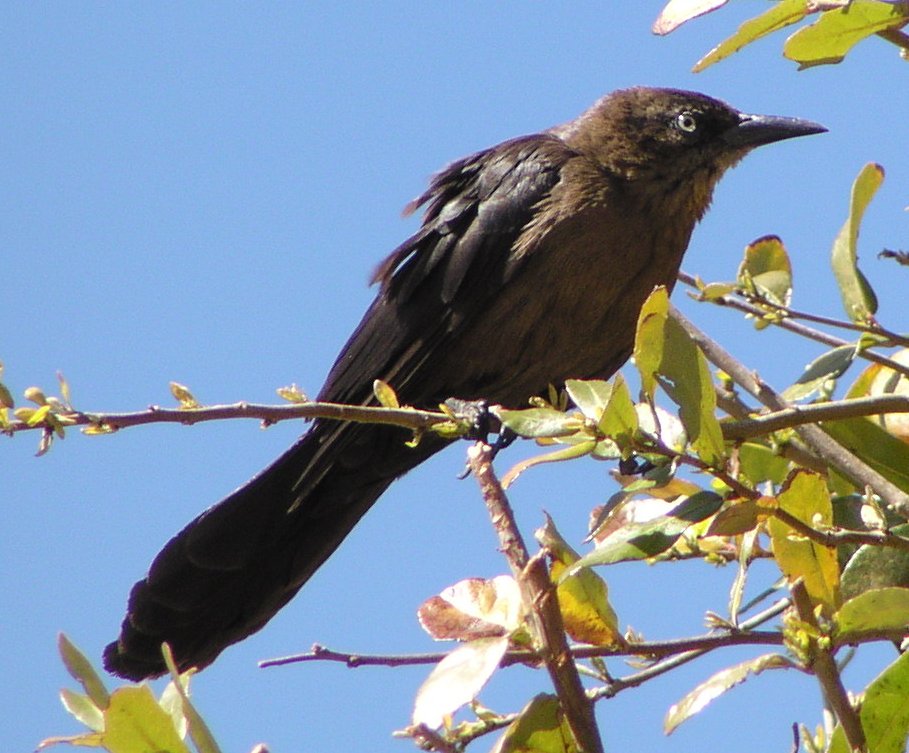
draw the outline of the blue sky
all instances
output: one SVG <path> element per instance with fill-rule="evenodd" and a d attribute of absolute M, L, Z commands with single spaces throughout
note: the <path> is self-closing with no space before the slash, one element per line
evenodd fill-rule
<path fill-rule="evenodd" d="M 843 66 L 798 72 L 778 55 L 782 37 L 770 38 L 700 75 L 688 72 L 698 56 L 767 4 L 743 0 L 662 40 L 648 31 L 661 3 L 328 4 L 130 3 L 4 4 L 0 10 L 0 176 L 3 297 L 0 306 L 0 355 L 15 393 L 34 383 L 54 392 L 56 369 L 66 373 L 78 408 L 127 410 L 170 401 L 168 381 L 187 383 L 202 402 L 275 401 L 274 389 L 294 381 L 313 394 L 373 295 L 365 283 L 374 265 L 416 226 L 399 211 L 444 163 L 495 142 L 572 118 L 608 90 L 639 83 L 699 89 L 749 111 L 803 116 L 826 124 L 830 134 L 762 149 L 725 178 L 686 258 L 685 269 L 717 279 L 733 278 L 744 245 L 769 231 L 782 236 L 794 261 L 798 307 L 842 315 L 828 261 L 830 244 L 845 217 L 851 180 L 866 161 L 882 162 L 889 175 L 868 213 L 861 240 L 864 266 L 880 296 L 883 322 L 904 330 L 906 272 L 874 258 L 881 247 L 908 247 L 909 171 L 905 151 L 909 104 L 894 48 L 877 39 L 861 45 Z M 57 702 L 57 690 L 69 682 L 54 650 L 61 629 L 94 658 L 117 633 L 129 588 L 169 536 L 280 453 L 302 429 L 287 423 L 262 431 L 251 421 L 189 427 L 155 426 L 92 439 L 73 433 L 45 458 L 33 459 L 36 438 L 21 436 L 0 445 L 4 515 L 0 544 L 2 706 L 7 750 L 29 751 L 42 737 L 79 731 Z M 229 651 L 194 682 L 196 698 L 226 750 L 242 751 L 263 740 L 274 750 L 408 750 L 389 733 L 407 724 L 414 693 L 428 669 L 347 669 L 334 665 L 258 670 L 256 660 L 306 649 L 316 640 L 339 650 L 381 653 L 434 650 L 413 616 L 420 601 L 465 576 L 493 576 L 506 570 L 472 481 L 456 481 L 466 446 L 451 449 L 395 485 L 303 593 L 260 634 Z M 717 668 L 758 652 L 720 654 L 599 706 L 607 750 L 682 751 L 731 739 L 740 753 L 788 748 L 790 722 L 818 723 L 819 693 L 811 679 L 779 674 L 750 681 L 665 740 L 659 726 L 666 707 Z M 622 565 L 606 572 L 621 622 L 655 639 L 699 633 L 705 609 L 724 610 L 733 571 L 690 562 L 679 566 Z M 615 491 L 604 464 L 587 461 L 531 472 L 515 485 L 511 497 L 528 532 L 550 511 L 566 535 L 579 545 L 589 509 Z M 820 350 L 773 331 L 756 334 L 732 313 L 707 310 L 675 294 L 684 310 L 781 388 Z M 514 668 L 497 679 L 481 698 L 498 710 L 511 710 L 547 682 L 542 674 Z M 856 689 L 886 657 L 882 649 L 850 676 Z M 756 568 L 755 586 L 772 578 L 770 569 Z M 503 470 L 526 450 L 517 449 L 499 463 Z"/>

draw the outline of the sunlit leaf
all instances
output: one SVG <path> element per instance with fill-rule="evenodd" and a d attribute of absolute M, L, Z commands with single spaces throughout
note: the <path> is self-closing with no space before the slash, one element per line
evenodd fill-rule
<path fill-rule="evenodd" d="M 776 669 L 795 668 L 793 662 L 784 656 L 777 654 L 766 654 L 722 670 L 694 689 L 679 701 L 671 706 L 664 721 L 664 732 L 669 735 L 683 722 L 701 711 L 711 702 L 734 686 L 741 683 L 751 674 L 757 675 L 768 669 Z"/>
<path fill-rule="evenodd" d="M 810 12 L 808 3 L 803 0 L 781 0 L 759 16 L 744 22 L 733 35 L 722 42 L 697 62 L 692 70 L 698 72 L 738 51 L 751 42 L 801 20 Z"/>
<path fill-rule="evenodd" d="M 423 603 L 418 610 L 418 618 L 424 629 L 436 640 L 473 640 L 483 637 L 496 637 L 508 634 L 521 626 L 523 618 L 523 607 L 519 587 L 511 576 L 499 576 L 492 579 L 472 578 L 459 581 Z"/>
<path fill-rule="evenodd" d="M 618 618 L 608 599 L 608 590 L 605 581 L 587 567 L 576 574 L 564 577 L 569 568 L 581 559 L 559 533 L 552 519 L 547 515 L 545 524 L 534 533 L 540 544 L 547 549 L 551 559 L 551 575 L 553 582 L 557 584 L 557 596 L 566 632 L 576 641 L 589 644 L 610 646 L 624 643 L 618 625 Z"/>
<path fill-rule="evenodd" d="M 68 638 L 65 634 L 61 633 L 58 636 L 58 648 L 65 666 L 71 676 L 80 683 L 93 703 L 100 709 L 104 709 L 108 706 L 110 699 L 108 692 L 103 682 L 91 663 L 85 656 Z"/>
<path fill-rule="evenodd" d="M 538 694 L 522 710 L 517 718 L 509 725 L 490 753 L 579 753 L 578 749 L 563 714 L 557 697 L 549 694 Z"/>
<path fill-rule="evenodd" d="M 65 688 L 60 691 L 61 701 L 65 709 L 79 722 L 95 732 L 104 732 L 104 712 L 86 695 Z"/>
<path fill-rule="evenodd" d="M 552 408 L 532 408 L 516 410 L 494 407 L 492 411 L 505 427 L 525 438 L 562 437 L 573 434 L 583 427 L 583 421 L 577 416 Z"/>
<path fill-rule="evenodd" d="M 860 711 L 860 718 L 868 746 L 868 750 L 874 753 L 905 753 L 909 731 L 909 705 L 906 701 L 909 696 L 909 653 L 903 653 L 869 684 L 865 691 Z"/>
<path fill-rule="evenodd" d="M 660 374 L 666 378 L 660 382 L 673 401 L 679 405 L 679 416 L 684 426 L 690 442 L 700 458 L 709 465 L 718 466 L 723 462 L 725 450 L 721 429 L 716 418 L 716 397 L 710 372 L 706 359 L 690 336 L 673 317 L 666 321 L 663 355 L 659 367 Z"/>
<path fill-rule="evenodd" d="M 649 296 L 641 308 L 637 323 L 633 359 L 641 377 L 642 389 L 651 399 L 655 392 L 657 382 L 655 376 L 663 359 L 664 329 L 668 316 L 668 293 L 664 287 L 657 287 Z"/>
<path fill-rule="evenodd" d="M 610 398 L 613 388 L 612 383 L 601 380 L 580 380 L 570 379 L 565 381 L 565 388 L 572 401 L 585 417 L 594 421 L 598 421 Z"/>
<path fill-rule="evenodd" d="M 478 639 L 461 645 L 439 662 L 418 690 L 413 715 L 413 724 L 424 724 L 433 729 L 441 727 L 447 717 L 476 697 L 496 670 L 508 647 L 508 637 Z"/>
<path fill-rule="evenodd" d="M 832 249 L 832 266 L 840 291 L 845 311 L 852 321 L 863 323 L 869 320 L 877 310 L 877 299 L 868 281 L 858 268 L 857 243 L 861 221 L 865 210 L 884 179 L 884 170 L 880 165 L 869 163 L 863 167 L 853 184 L 848 218 L 835 239 Z"/>
<path fill-rule="evenodd" d="M 906 8 L 894 2 L 876 2 L 872 0 L 852 0 L 847 6 L 822 13 L 817 21 L 797 31 L 786 41 L 783 51 L 784 56 L 800 64 L 801 68 L 840 62 L 854 45 L 872 34 L 891 28 L 897 28 L 905 24 L 909 18 Z"/>
<path fill-rule="evenodd" d="M 909 627 L 909 588 L 898 588 L 892 587 L 867 591 L 845 602 L 834 616 L 839 635 L 886 630 L 900 630 Z"/>
<path fill-rule="evenodd" d="M 599 421 L 598 428 L 604 434 L 611 437 L 622 447 L 629 445 L 632 441 L 639 425 L 637 412 L 628 387 L 622 375 L 617 375 L 613 381 L 613 387 L 607 404 Z"/>
<path fill-rule="evenodd" d="M 839 569 L 835 550 L 805 539 L 776 517 L 772 517 L 769 521 L 773 552 L 778 565 L 791 583 L 801 577 L 812 602 L 823 607 L 827 615 L 831 615 L 838 607 Z M 832 507 L 824 479 L 818 474 L 803 470 L 793 473 L 778 498 L 779 507 L 810 527 L 832 526 Z"/>
<path fill-rule="evenodd" d="M 726 4 L 729 0 L 669 0 L 652 26 L 653 34 L 664 35 L 669 34 L 684 23 L 697 17 L 708 13 L 721 7 Z"/>
<path fill-rule="evenodd" d="M 792 282 L 792 269 L 786 250 L 778 236 L 767 235 L 754 241 L 746 247 L 744 257 L 738 271 L 739 284 L 763 299 L 775 304 L 787 306 L 791 300 Z"/>

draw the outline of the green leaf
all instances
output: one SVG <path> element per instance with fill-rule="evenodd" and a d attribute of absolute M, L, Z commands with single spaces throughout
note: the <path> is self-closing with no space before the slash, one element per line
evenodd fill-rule
<path fill-rule="evenodd" d="M 790 303 L 792 286 L 792 271 L 787 252 L 778 236 L 768 235 L 754 241 L 746 247 L 744 257 L 738 271 L 738 280 L 740 285 L 762 298 L 772 303 L 785 306 Z"/>
<path fill-rule="evenodd" d="M 769 447 L 752 442 L 745 442 L 738 448 L 740 470 L 752 484 L 756 485 L 768 481 L 777 484 L 783 483 L 789 471 L 789 461 Z"/>
<path fill-rule="evenodd" d="M 164 660 L 172 679 L 171 687 L 178 693 L 182 702 L 182 713 L 192 741 L 199 753 L 222 753 L 208 726 L 189 699 L 188 688 L 189 677 L 196 670 L 192 669 L 182 674 L 178 672 L 171 649 L 167 643 L 163 643 L 161 649 Z M 159 704 L 160 709 L 170 718 L 172 717 L 165 704 Z M 171 718 L 171 723 L 176 730 L 177 726 Z"/>
<path fill-rule="evenodd" d="M 909 705 L 906 701 L 909 696 L 909 653 L 904 653 L 871 682 L 865 691 L 860 711 L 860 719 L 864 730 L 869 751 L 876 753 L 905 753 L 907 740 L 909 733 Z"/>
<path fill-rule="evenodd" d="M 853 599 L 868 591 L 893 587 L 909 589 L 909 552 L 897 548 L 863 545 L 851 557 L 843 570 L 841 578 L 841 591 L 843 599 Z M 891 528 L 892 535 L 909 536 L 909 523 Z"/>
<path fill-rule="evenodd" d="M 625 447 L 631 444 L 639 426 L 638 416 L 627 384 L 621 375 L 617 375 L 613 381 L 613 388 L 607 404 L 599 421 L 598 428 L 602 433 L 612 438 L 621 447 Z"/>
<path fill-rule="evenodd" d="M 850 344 L 833 348 L 809 363 L 797 381 L 783 392 L 783 397 L 789 401 L 804 399 L 822 389 L 829 380 L 838 378 L 845 372 L 855 359 L 857 354 L 855 345 Z"/>
<path fill-rule="evenodd" d="M 796 667 L 788 658 L 779 654 L 767 654 L 746 661 L 720 671 L 691 691 L 677 703 L 671 706 L 664 721 L 664 732 L 669 735 L 682 723 L 705 708 L 711 702 L 734 686 L 741 683 L 751 674 L 757 675 L 768 669 L 786 669 Z"/>
<path fill-rule="evenodd" d="M 716 397 L 708 364 L 700 349 L 684 329 L 673 317 L 666 321 L 663 354 L 659 367 L 660 374 L 671 381 L 661 380 L 661 384 L 673 401 L 679 405 L 679 416 L 688 435 L 690 443 L 701 459 L 711 466 L 721 466 L 725 453 L 725 447 L 721 429 L 716 417 Z"/>
<path fill-rule="evenodd" d="M 835 550 L 805 539 L 776 517 L 769 519 L 769 529 L 774 557 L 790 583 L 802 577 L 813 604 L 822 605 L 827 615 L 831 615 L 838 607 L 839 569 Z M 784 510 L 807 525 L 815 528 L 833 526 L 832 506 L 824 479 L 817 473 L 800 470 L 793 473 L 778 498 L 779 506 Z"/>
<path fill-rule="evenodd" d="M 718 511 L 722 504 L 722 498 L 713 492 L 701 491 L 690 496 L 664 514 L 642 523 L 633 523 L 622 527 L 607 537 L 595 550 L 584 556 L 569 570 L 570 576 L 589 566 L 612 564 L 620 561 L 646 559 L 657 555 L 669 549 L 690 526 L 706 519 Z"/>
<path fill-rule="evenodd" d="M 736 33 L 722 42 L 695 64 L 692 72 L 698 72 L 738 51 L 746 45 L 771 33 L 800 21 L 809 13 L 809 4 L 802 0 L 782 0 L 758 17 L 748 20 L 740 26 Z"/>
<path fill-rule="evenodd" d="M 88 659 L 68 638 L 65 634 L 61 633 L 58 636 L 58 648 L 65 666 L 70 675 L 81 684 L 94 705 L 101 709 L 106 709 L 110 702 L 110 696 L 103 682 Z"/>
<path fill-rule="evenodd" d="M 582 380 L 570 379 L 565 381 L 565 388 L 570 398 L 585 417 L 595 422 L 599 421 L 602 414 L 610 399 L 613 388 L 612 383 L 602 380 Z"/>
<path fill-rule="evenodd" d="M 785 57 L 799 63 L 802 69 L 817 65 L 839 63 L 853 46 L 870 35 L 891 28 L 897 28 L 905 24 L 909 18 L 904 7 L 892 2 L 876 2 L 872 0 L 853 0 L 844 7 L 823 12 L 816 22 L 797 31 L 786 41 L 783 51 Z"/>
<path fill-rule="evenodd" d="M 877 310 L 877 299 L 869 283 L 857 266 L 857 241 L 862 217 L 870 201 L 884 180 L 884 169 L 879 165 L 870 162 L 860 172 L 853 184 L 848 218 L 835 239 L 832 250 L 832 266 L 841 294 L 845 311 L 853 322 L 863 323 L 869 320 Z"/>
<path fill-rule="evenodd" d="M 854 454 L 904 491 L 909 492 L 909 446 L 889 434 L 873 422 L 862 417 L 831 422 L 825 422 L 820 425 L 824 431 Z"/>
<path fill-rule="evenodd" d="M 867 591 L 844 603 L 834 616 L 836 622 L 838 635 L 887 630 L 900 630 L 909 626 L 909 588 L 898 588 L 892 587 Z"/>
<path fill-rule="evenodd" d="M 649 398 L 653 398 L 657 384 L 655 376 L 663 359 L 664 331 L 668 317 L 668 294 L 665 288 L 661 286 L 654 289 L 641 308 L 637 323 L 633 359 L 641 376 L 642 388 Z"/>
<path fill-rule="evenodd" d="M 519 715 L 507 728 L 490 753 L 579 753 L 556 696 L 548 694 L 537 694 L 522 710 Z"/>
<path fill-rule="evenodd" d="M 572 415 L 553 408 L 533 408 L 518 410 L 505 409 L 496 407 L 492 410 L 503 426 L 526 438 L 552 438 L 569 436 L 576 433 L 583 428 L 583 423 L 576 415 Z"/>

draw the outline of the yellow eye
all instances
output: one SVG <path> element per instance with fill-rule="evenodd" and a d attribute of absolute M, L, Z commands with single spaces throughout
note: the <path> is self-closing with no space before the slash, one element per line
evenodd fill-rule
<path fill-rule="evenodd" d="M 693 133 L 697 130 L 698 124 L 696 117 L 690 111 L 684 111 L 677 115 L 674 124 L 680 130 L 686 133 Z"/>

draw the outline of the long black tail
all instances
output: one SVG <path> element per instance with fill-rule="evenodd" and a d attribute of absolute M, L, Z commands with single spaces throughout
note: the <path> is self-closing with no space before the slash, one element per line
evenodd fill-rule
<path fill-rule="evenodd" d="M 319 422 L 264 472 L 192 521 L 167 544 L 151 565 L 148 575 L 133 587 L 118 640 L 105 648 L 104 663 L 107 670 L 135 681 L 165 673 L 160 644 L 168 641 L 179 669 L 207 666 L 228 646 L 259 630 L 288 602 L 337 547 L 393 480 L 412 468 L 446 445 L 446 441 L 427 435 L 416 448 L 407 446 L 408 433 L 396 427 Z"/>

